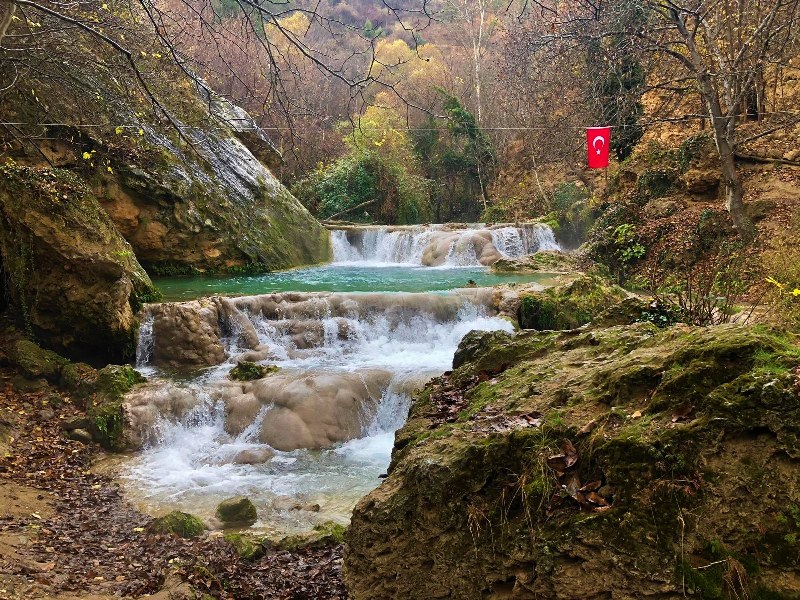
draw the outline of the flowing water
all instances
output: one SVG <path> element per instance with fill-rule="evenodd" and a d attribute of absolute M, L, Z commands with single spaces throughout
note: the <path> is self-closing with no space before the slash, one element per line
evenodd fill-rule
<path fill-rule="evenodd" d="M 186 298 L 193 289 L 257 294 L 225 301 L 219 316 L 226 361 L 190 375 L 177 376 L 162 362 L 170 358 L 163 350 L 176 342 L 173 335 L 160 335 L 164 312 L 153 306 L 144 320 L 138 348 L 140 368 L 151 380 L 146 408 L 158 416 L 147 422 L 144 449 L 127 459 L 120 476 L 129 497 L 155 515 L 178 509 L 210 519 L 219 500 L 245 494 L 256 504 L 260 520 L 253 528 L 277 536 L 304 530 L 329 519 L 346 524 L 355 502 L 378 485 L 389 463 L 394 434 L 406 418 L 412 391 L 450 368 L 458 343 L 470 330 L 513 330 L 508 322 L 494 315 L 491 290 L 454 290 L 470 279 L 483 286 L 500 282 L 479 265 L 422 267 L 420 250 L 439 229 L 416 228 L 412 231 L 371 230 L 366 234 L 333 232 L 336 264 L 283 274 L 279 284 L 271 276 L 173 284 L 167 292 L 172 298 Z M 516 256 L 527 250 L 547 247 L 520 228 L 513 234 L 498 228 L 493 246 L 503 255 Z M 278 373 L 254 383 L 232 383 L 227 375 L 241 357 L 281 367 Z M 313 291 L 267 294 L 299 285 L 303 279 Z M 314 451 L 296 447 L 297 440 L 321 440 Z M 204 310 L 190 303 L 181 307 L 187 313 Z M 461 231 L 451 241 L 454 248 L 466 233 Z"/>

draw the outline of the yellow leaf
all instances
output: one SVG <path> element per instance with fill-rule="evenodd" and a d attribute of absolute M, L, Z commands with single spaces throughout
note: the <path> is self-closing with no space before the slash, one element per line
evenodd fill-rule
<path fill-rule="evenodd" d="M 91 159 L 91 154 L 88 152 L 83 152 L 83 154 L 82 156 L 84 160 L 88 160 Z"/>
<path fill-rule="evenodd" d="M 142 130 L 141 127 L 138 131 L 138 135 L 143 136 L 144 134 L 143 128 Z"/>
<path fill-rule="evenodd" d="M 800 289 L 796 288 L 792 290 L 791 294 L 796 297 L 799 296 L 800 296 Z"/>
<path fill-rule="evenodd" d="M 115 131 L 116 135 L 120 135 L 123 133 L 124 129 L 123 127 L 119 126 L 115 128 Z"/>
<path fill-rule="evenodd" d="M 107 166 L 107 171 L 112 174 L 113 174 L 113 170 L 111 166 Z"/>
<path fill-rule="evenodd" d="M 107 11 L 109 9 L 108 5 L 104 3 L 103 5 L 102 3 L 102 9 Z"/>

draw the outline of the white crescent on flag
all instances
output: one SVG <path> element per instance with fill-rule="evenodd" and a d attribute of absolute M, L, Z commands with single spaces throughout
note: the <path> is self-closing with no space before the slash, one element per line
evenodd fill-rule
<path fill-rule="evenodd" d="M 601 153 L 601 148 L 597 148 L 597 142 L 600 141 L 602 146 L 606 145 L 605 144 L 605 138 L 602 136 L 597 135 L 594 139 L 592 143 L 593 149 L 594 147 L 596 151 L 599 156 Z"/>

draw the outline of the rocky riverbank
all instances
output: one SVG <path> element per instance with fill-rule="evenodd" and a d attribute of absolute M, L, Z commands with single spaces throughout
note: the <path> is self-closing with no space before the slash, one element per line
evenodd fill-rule
<path fill-rule="evenodd" d="M 664 330 L 645 322 L 611 327 L 590 326 L 571 331 L 470 334 L 457 351 L 453 371 L 433 381 L 414 399 L 408 423 L 398 433 L 387 480 L 358 504 L 346 537 L 345 581 L 354 598 L 681 598 L 688 594 L 706 598 L 796 598 L 800 584 L 800 507 L 798 363 L 800 354 L 794 340 L 767 328 L 730 325 L 702 328 L 678 325 Z"/>
<path fill-rule="evenodd" d="M 261 546 L 258 555 L 243 560 L 236 538 L 226 541 L 220 532 L 186 540 L 173 534 L 156 533 L 150 528 L 153 519 L 129 506 L 112 480 L 91 470 L 101 448 L 95 444 L 68 439 L 64 426 L 85 416 L 80 401 L 57 387 L 43 386 L 36 391 L 22 392 L 14 389 L 15 372 L 0 366 L 0 597 L 14 599 L 104 600 L 122 596 L 138 598 L 146 596 L 155 599 L 222 598 L 339 599 L 347 597 L 340 579 L 341 545 L 323 540 L 310 549 L 300 543 L 292 550 Z"/>

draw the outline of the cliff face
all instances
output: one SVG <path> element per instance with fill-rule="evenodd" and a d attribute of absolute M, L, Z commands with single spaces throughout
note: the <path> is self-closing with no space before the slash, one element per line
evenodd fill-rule
<path fill-rule="evenodd" d="M 42 16 L 43 32 L 38 47 L 25 49 L 36 69 L 22 71 L 0 101 L 0 120 L 20 124 L 0 132 L 0 146 L 20 164 L 66 168 L 78 174 L 94 192 L 143 265 L 153 273 L 268 271 L 327 261 L 330 255 L 328 233 L 264 166 L 281 159 L 271 143 L 246 112 L 220 98 L 201 81 L 192 79 L 175 63 L 136 9 L 105 5 L 92 7 L 108 26 L 118 27 L 120 43 L 128 48 L 149 87 L 149 93 L 142 88 L 123 56 L 95 38 L 64 28 Z"/>
<path fill-rule="evenodd" d="M 158 297 L 148 276 L 136 260 L 132 248 L 121 236 L 92 193 L 77 176 L 59 169 L 38 169 L 3 166 L 0 170 L 0 254 L 10 304 L 26 328 L 48 346 L 73 357 L 108 362 L 130 359 L 134 354 L 138 324 L 135 315 L 144 302 L 152 301 Z"/>
<path fill-rule="evenodd" d="M 705 598 L 796 598 L 799 571 L 800 403 L 797 392 L 798 349 L 770 330 L 731 325 L 709 328 L 676 327 L 664 330 L 642 323 L 628 326 L 583 328 L 577 331 L 470 334 L 457 354 L 453 372 L 431 382 L 414 400 L 407 425 L 398 432 L 388 478 L 357 505 L 346 538 L 345 579 L 353 598 L 638 598 L 679 599 L 689 593 Z"/>

